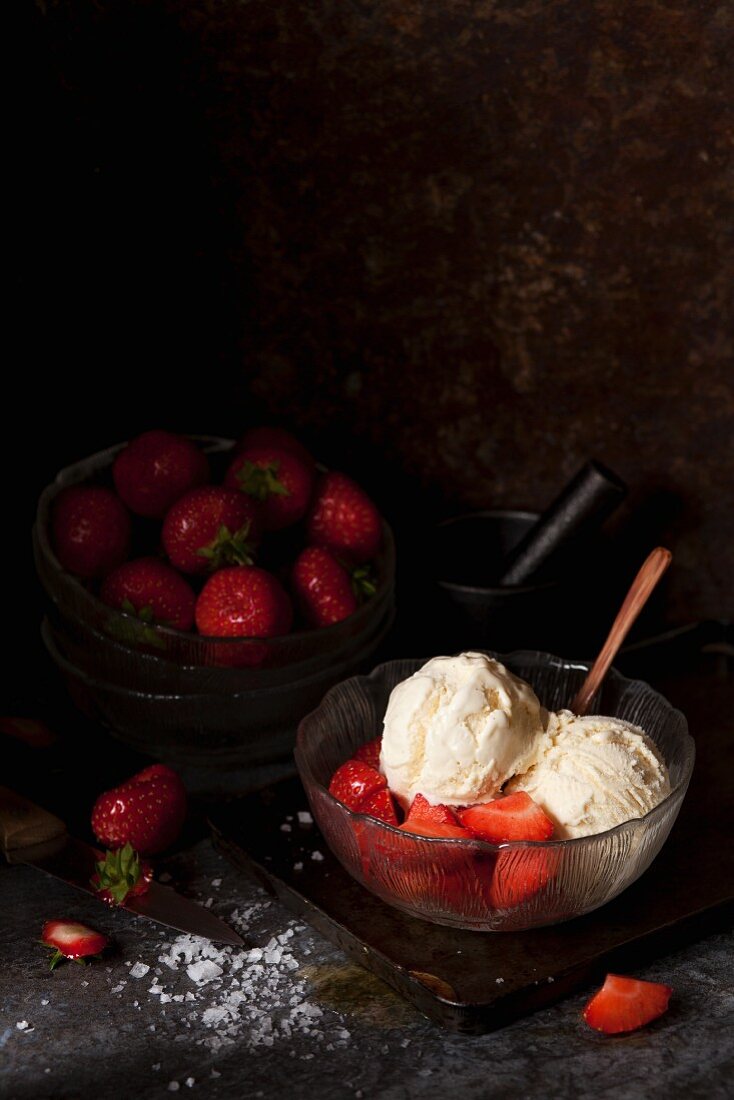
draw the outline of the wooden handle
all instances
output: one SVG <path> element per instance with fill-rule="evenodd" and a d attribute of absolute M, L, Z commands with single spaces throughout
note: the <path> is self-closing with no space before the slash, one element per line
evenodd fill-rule
<path fill-rule="evenodd" d="M 624 640 L 658 582 L 667 569 L 672 559 L 672 553 L 663 547 L 659 547 L 652 551 L 640 569 L 631 586 L 601 650 L 582 685 L 571 703 L 570 708 L 577 715 L 585 715 Z"/>
<path fill-rule="evenodd" d="M 60 819 L 7 788 L 0 786 L 0 848 L 10 863 L 43 858 L 60 850 L 66 840 L 66 827 Z"/>

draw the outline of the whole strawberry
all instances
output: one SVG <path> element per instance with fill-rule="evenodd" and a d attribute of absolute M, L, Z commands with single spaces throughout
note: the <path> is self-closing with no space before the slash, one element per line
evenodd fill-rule
<path fill-rule="evenodd" d="M 289 597 L 276 577 L 263 569 L 253 566 L 240 566 L 221 569 L 207 580 L 198 598 L 195 611 L 196 625 L 201 634 L 219 637 L 247 637 L 266 638 L 288 633 L 292 623 L 292 609 Z"/>
<path fill-rule="evenodd" d="M 189 584 L 169 565 L 151 556 L 126 562 L 110 573 L 101 586 L 100 598 L 110 606 L 140 618 L 143 622 L 160 624 L 183 631 L 189 631 L 194 623 L 195 594 Z"/>
<path fill-rule="evenodd" d="M 167 555 L 176 568 L 188 574 L 205 574 L 228 564 L 251 564 L 254 546 L 261 529 L 258 503 L 246 495 L 222 486 L 205 486 L 192 490 L 179 499 L 166 514 L 162 530 L 162 543 Z"/>
<path fill-rule="evenodd" d="M 382 521 L 376 506 L 362 489 L 345 474 L 329 470 L 319 481 L 308 521 L 308 532 L 310 540 L 317 545 L 325 546 L 341 557 L 356 563 L 366 562 L 376 554 L 382 542 Z"/>
<path fill-rule="evenodd" d="M 356 578 L 325 548 L 313 546 L 302 551 L 293 568 L 292 581 L 294 592 L 305 617 L 310 624 L 317 627 L 325 627 L 341 621 L 356 611 L 358 604 L 358 594 L 372 594 L 375 588 L 365 579 L 364 584 Z"/>
<path fill-rule="evenodd" d="M 129 514 L 119 498 L 110 490 L 101 486 L 80 485 L 64 488 L 54 500 L 51 523 L 51 534 L 56 555 L 63 568 L 85 579 L 102 578 L 126 559 L 129 551 L 131 527 Z"/>
<path fill-rule="evenodd" d="M 171 506 L 187 491 L 208 482 L 209 470 L 207 458 L 194 443 L 183 437 L 164 430 L 153 430 L 144 433 L 130 441 L 118 455 L 113 465 L 113 477 L 118 494 L 133 513 L 150 518 L 162 518 Z"/>
<path fill-rule="evenodd" d="M 294 524 L 304 516 L 308 507 L 313 487 L 313 474 L 308 464 L 295 454 L 286 450 L 267 446 L 250 446 L 235 457 L 225 477 L 225 485 L 245 493 L 261 504 L 264 529 L 271 531 L 276 531 Z"/>
<path fill-rule="evenodd" d="M 236 453 L 239 454 L 251 447 L 261 447 L 274 448 L 287 451 L 297 456 L 313 471 L 315 464 L 314 459 L 310 453 L 292 433 L 282 427 L 272 426 L 259 426 L 250 429 L 243 435 L 236 447 Z"/>
<path fill-rule="evenodd" d="M 128 844 L 140 855 L 151 855 L 162 852 L 173 844 L 180 834 L 186 815 L 186 793 L 182 781 L 173 770 L 162 764 L 155 764 L 141 771 L 122 784 L 100 795 L 92 809 L 91 826 L 97 840 L 107 848 L 119 849 Z"/>

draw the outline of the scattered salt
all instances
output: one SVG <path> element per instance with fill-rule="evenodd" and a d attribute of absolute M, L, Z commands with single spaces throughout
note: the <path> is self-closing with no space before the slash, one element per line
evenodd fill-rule
<path fill-rule="evenodd" d="M 27 1030 L 29 1027 L 28 1020 L 21 1020 L 16 1023 L 16 1028 L 19 1030 Z"/>
<path fill-rule="evenodd" d="M 289 823 L 284 823 L 280 825 L 280 831 L 285 833 L 289 833 L 293 830 Z"/>
<path fill-rule="evenodd" d="M 167 1087 L 168 1091 L 174 1092 L 179 1091 L 180 1085 L 178 1081 L 173 1080 L 169 1082 Z"/>
<path fill-rule="evenodd" d="M 324 856 L 320 851 L 316 850 L 311 853 L 311 859 L 314 861 L 324 861 Z"/>
<path fill-rule="evenodd" d="M 45 998 L 40 1001 L 41 1005 L 48 1005 L 49 1003 L 49 999 Z"/>
<path fill-rule="evenodd" d="M 210 908 L 212 904 L 214 899 L 211 897 L 209 897 L 204 904 L 205 909 L 206 908 Z"/>
<path fill-rule="evenodd" d="M 300 825 L 309 825 L 313 823 L 313 818 L 309 811 L 298 811 L 298 820 Z"/>
<path fill-rule="evenodd" d="M 221 885 L 222 879 L 220 878 L 216 878 L 211 881 L 211 886 L 214 888 L 219 888 Z"/>
<path fill-rule="evenodd" d="M 201 985 L 219 977 L 222 973 L 222 967 L 210 959 L 202 959 L 204 960 L 192 963 L 186 967 L 187 974 L 196 984 Z"/>
<path fill-rule="evenodd" d="M 151 1066 L 153 1071 L 159 1071 L 160 1069 L 160 1063 L 156 1063 Z"/>
<path fill-rule="evenodd" d="M 130 977 L 138 979 L 143 977 L 150 971 L 150 967 L 141 961 L 137 961 L 132 967 L 130 971 Z"/>
<path fill-rule="evenodd" d="M 192 1088 L 195 1082 L 195 1078 L 193 1077 L 188 1077 L 185 1081 L 185 1083 L 188 1088 Z"/>
<path fill-rule="evenodd" d="M 295 862 L 293 867 L 294 871 L 301 871 L 303 868 L 303 862 L 298 861 L 300 862 Z"/>
<path fill-rule="evenodd" d="M 503 984 L 504 982 L 504 978 L 500 977 L 499 977 L 495 979 L 497 985 L 498 984 Z"/>
<path fill-rule="evenodd" d="M 114 994 L 120 993 L 124 989 L 126 984 L 125 982 L 122 982 L 117 985 L 111 989 L 111 993 Z"/>

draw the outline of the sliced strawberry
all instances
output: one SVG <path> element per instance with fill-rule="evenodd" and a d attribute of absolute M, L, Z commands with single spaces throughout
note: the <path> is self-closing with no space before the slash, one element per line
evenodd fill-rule
<path fill-rule="evenodd" d="M 457 824 L 426 819 L 408 818 L 400 827 L 403 831 L 420 836 L 450 839 L 472 839 L 472 834 L 466 829 Z"/>
<path fill-rule="evenodd" d="M 386 787 L 386 780 L 378 771 L 360 760 L 352 759 L 346 762 L 337 769 L 333 775 L 329 787 L 330 793 L 349 808 L 353 810 L 361 810 L 361 804 L 368 796 L 381 789 Z"/>
<path fill-rule="evenodd" d="M 131 844 L 127 843 L 121 848 L 110 850 L 95 864 L 96 870 L 90 881 L 101 900 L 112 906 L 122 905 L 128 897 L 141 896 L 148 892 L 153 875 L 152 867 L 147 861 L 141 861 Z"/>
<path fill-rule="evenodd" d="M 502 843 L 519 840 L 534 841 L 544 841 L 551 838 L 553 831 L 553 824 L 539 805 L 534 802 L 526 792 L 522 791 L 499 798 L 487 803 L 470 807 L 459 812 L 459 819 L 464 826 L 480 839 L 493 843 Z"/>
<path fill-rule="evenodd" d="M 460 823 L 455 812 L 450 808 L 442 804 L 431 805 L 423 795 L 418 792 L 411 805 L 406 818 L 406 823 L 419 824 L 429 824 L 458 826 Z M 423 835 L 431 835 L 429 832 Z"/>
<path fill-rule="evenodd" d="M 667 1010 L 672 988 L 666 985 L 608 973 L 603 986 L 589 1001 L 583 1011 L 583 1017 L 589 1026 L 605 1034 L 615 1034 L 634 1030 L 659 1017 Z"/>
<path fill-rule="evenodd" d="M 550 845 L 546 848 L 522 848 L 499 851 L 496 855 L 496 862 L 487 886 L 487 901 L 492 908 L 501 909 L 513 908 L 528 900 L 546 886 L 555 875 L 560 859 L 560 850 Z"/>
<path fill-rule="evenodd" d="M 362 744 L 355 750 L 353 758 L 364 762 L 379 771 L 381 745 L 382 747 L 382 737 L 377 738 Z"/>
<path fill-rule="evenodd" d="M 58 920 L 48 920 L 43 926 L 41 939 L 45 945 L 55 949 L 50 961 L 50 967 L 52 970 L 63 957 L 81 962 L 87 956 L 100 954 L 108 944 L 107 937 L 80 923 Z"/>
<path fill-rule="evenodd" d="M 369 795 L 359 804 L 358 811 L 367 814 L 389 824 L 397 826 L 398 822 L 394 803 L 391 795 L 387 788 L 383 787 Z"/>

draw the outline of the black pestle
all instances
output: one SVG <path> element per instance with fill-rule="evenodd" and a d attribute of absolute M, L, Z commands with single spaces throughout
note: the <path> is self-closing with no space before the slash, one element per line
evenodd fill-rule
<path fill-rule="evenodd" d="M 585 464 L 527 533 L 509 556 L 500 580 L 501 586 L 518 586 L 530 582 L 537 573 L 561 552 L 565 546 L 598 528 L 626 496 L 627 486 L 617 475 L 597 461 L 591 460 Z"/>

